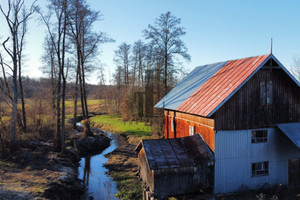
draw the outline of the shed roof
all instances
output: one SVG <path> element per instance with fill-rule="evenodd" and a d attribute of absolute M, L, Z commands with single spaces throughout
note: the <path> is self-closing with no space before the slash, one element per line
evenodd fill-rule
<path fill-rule="evenodd" d="M 154 107 L 172 110 L 176 110 L 187 113 L 209 117 L 217 110 L 247 82 L 259 69 L 263 67 L 265 63 L 271 59 L 275 61 L 278 65 L 281 68 L 293 79 L 298 86 L 300 86 L 299 82 L 295 79 L 283 65 L 277 60 L 273 54 L 267 54 L 269 55 L 264 55 L 228 61 L 214 64 L 197 67 L 159 102 Z"/>
<path fill-rule="evenodd" d="M 289 123 L 279 124 L 275 125 L 290 139 L 299 149 L 300 147 L 300 124 L 299 122 L 297 123 Z"/>
<path fill-rule="evenodd" d="M 151 170 L 164 169 L 171 169 L 176 168 L 196 166 L 202 164 L 206 162 L 213 161 L 214 157 L 212 152 L 206 144 L 200 135 L 201 134 L 197 134 L 189 137 L 168 139 L 144 140 L 141 141 L 135 149 L 139 152 L 143 147 Z"/>

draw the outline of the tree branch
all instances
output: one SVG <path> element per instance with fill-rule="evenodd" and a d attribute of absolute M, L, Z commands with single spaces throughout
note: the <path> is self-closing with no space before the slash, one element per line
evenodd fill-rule
<path fill-rule="evenodd" d="M 6 41 L 7 43 L 10 38 L 9 36 L 2 44 L 6 52 L 9 54 L 12 59 L 13 59 L 13 57 L 12 52 L 8 49 L 7 48 L 5 44 L 6 44 Z"/>

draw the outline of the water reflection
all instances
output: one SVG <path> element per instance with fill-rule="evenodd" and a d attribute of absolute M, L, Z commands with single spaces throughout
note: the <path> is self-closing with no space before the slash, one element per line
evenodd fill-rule
<path fill-rule="evenodd" d="M 104 155 L 108 154 L 114 150 L 122 144 L 123 137 L 117 134 L 108 133 L 108 137 L 112 139 L 109 147 L 101 153 L 97 155 L 91 156 L 86 157 L 81 159 L 80 163 L 80 167 L 78 169 L 78 176 L 85 184 L 87 191 L 85 195 L 84 195 L 82 199 L 89 199 L 90 195 L 97 199 L 105 200 L 118 199 L 113 195 L 117 193 L 116 183 L 107 175 L 108 171 L 104 166 L 108 159 Z"/>
<path fill-rule="evenodd" d="M 85 157 L 84 173 L 83 177 L 83 181 L 86 187 L 88 187 L 89 183 L 89 175 L 91 170 L 90 161 L 91 157 L 90 156 L 86 156 L 88 157 Z"/>

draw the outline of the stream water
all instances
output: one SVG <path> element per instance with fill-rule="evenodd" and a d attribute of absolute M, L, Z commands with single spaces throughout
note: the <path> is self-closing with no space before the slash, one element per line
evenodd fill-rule
<path fill-rule="evenodd" d="M 78 177 L 83 180 L 86 186 L 87 190 L 83 198 L 85 200 L 92 196 L 96 200 L 107 200 L 118 199 L 113 195 L 117 193 L 116 183 L 107 175 L 108 170 L 104 166 L 108 159 L 104 155 L 108 154 L 114 150 L 122 144 L 120 137 L 122 136 L 115 134 L 111 133 L 107 133 L 108 137 L 112 139 L 109 147 L 107 148 L 101 153 L 93 156 L 82 158 L 80 162 L 80 166 L 78 169 Z"/>

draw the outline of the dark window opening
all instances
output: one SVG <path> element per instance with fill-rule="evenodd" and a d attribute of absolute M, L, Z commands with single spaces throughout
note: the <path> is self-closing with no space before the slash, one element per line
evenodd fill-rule
<path fill-rule="evenodd" d="M 269 162 L 259 162 L 257 163 L 252 163 L 252 176 L 264 176 L 268 175 L 269 169 Z"/>
<path fill-rule="evenodd" d="M 273 92 L 272 81 L 270 80 L 260 80 L 260 105 L 271 105 L 273 102 Z"/>
<path fill-rule="evenodd" d="M 267 142 L 268 138 L 268 130 L 254 130 L 256 131 L 252 131 L 251 138 L 251 143 L 262 143 Z"/>

